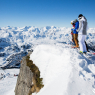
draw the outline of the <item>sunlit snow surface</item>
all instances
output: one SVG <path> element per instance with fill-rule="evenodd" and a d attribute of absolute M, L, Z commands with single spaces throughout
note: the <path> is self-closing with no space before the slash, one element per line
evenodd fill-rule
<path fill-rule="evenodd" d="M 30 57 L 33 61 L 39 68 L 41 72 L 41 76 L 43 79 L 44 88 L 42 88 L 40 92 L 36 94 L 35 93 L 32 95 L 95 95 L 95 55 L 91 56 L 92 57 L 88 59 L 86 56 L 78 54 L 78 51 L 80 50 L 71 48 L 71 38 L 72 40 L 71 33 L 71 28 L 62 27 L 48 26 L 40 28 L 28 26 L 20 28 L 18 27 L 13 27 L 7 26 L 9 27 L 1 27 L 0 30 L 0 67 L 4 67 L 9 68 L 14 67 L 19 68 L 20 66 L 19 64 L 22 58 L 22 57 L 26 55 L 28 51 L 33 49 L 33 52 Z M 7 69 L 4 70 L 0 69 L 0 95 L 15 95 L 14 92 L 15 87 L 17 79 L 17 78 L 18 77 L 13 75 L 19 73 L 19 69 L 11 69 L 7 70 Z M 87 36 L 86 41 L 89 45 L 95 46 L 95 28 L 89 28 Z"/>
<path fill-rule="evenodd" d="M 43 79 L 43 84 L 45 85 L 37 95 L 95 95 L 94 90 L 93 92 L 94 86 L 94 68 L 95 68 L 94 64 L 92 65 L 91 65 L 94 61 L 95 60 L 88 59 L 84 57 L 84 56 L 77 53 L 79 51 L 75 49 L 71 49 L 69 46 L 57 44 L 55 45 L 40 45 L 35 48 L 33 53 L 31 54 L 30 59 L 38 66 L 40 71 L 41 71 L 41 76 Z M 34 93 L 33 95 L 35 95 Z"/>

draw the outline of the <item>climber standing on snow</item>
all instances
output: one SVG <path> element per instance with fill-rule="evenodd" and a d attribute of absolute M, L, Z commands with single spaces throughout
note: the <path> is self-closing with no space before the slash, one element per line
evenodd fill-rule
<path fill-rule="evenodd" d="M 73 22 L 73 23 L 75 26 L 74 27 L 76 28 L 72 29 L 73 31 L 74 43 L 75 41 L 76 46 L 74 46 L 74 48 L 78 48 L 79 47 L 78 40 L 78 32 L 76 31 L 79 27 L 79 23 L 77 19 L 76 18 Z"/>
<path fill-rule="evenodd" d="M 75 25 L 72 20 L 71 23 L 73 27 L 71 28 L 71 32 L 73 45 L 75 45 L 74 36 L 73 29 L 75 29 Z"/>
<path fill-rule="evenodd" d="M 87 20 L 81 13 L 78 17 L 79 21 L 79 27 L 76 31 L 78 32 L 78 38 L 80 50 L 80 53 L 86 53 L 87 51 L 86 47 L 85 40 L 87 33 Z"/>

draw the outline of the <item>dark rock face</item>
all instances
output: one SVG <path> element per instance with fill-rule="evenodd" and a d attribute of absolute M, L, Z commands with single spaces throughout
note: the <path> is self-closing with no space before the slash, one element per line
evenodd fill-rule
<path fill-rule="evenodd" d="M 0 57 L 3 57 L 7 54 L 4 53 L 0 53 Z"/>
<path fill-rule="evenodd" d="M 5 69 L 18 68 L 20 68 L 21 63 L 20 65 L 20 63 L 22 59 L 22 57 L 26 56 L 27 54 L 27 52 L 22 51 L 22 52 L 15 54 L 11 55 L 10 57 L 5 60 L 9 62 L 8 63 L 6 66 L 0 68 Z M 1 58 L 1 53 L 0 52 L 0 56 Z M 2 54 L 3 57 L 5 55 L 3 54 Z"/>
<path fill-rule="evenodd" d="M 32 80 L 33 74 L 30 69 L 27 65 L 26 61 L 26 57 L 23 57 L 21 64 L 19 76 L 18 77 L 16 86 L 15 91 L 15 95 L 28 95 L 30 90 L 32 86 Z"/>
<path fill-rule="evenodd" d="M 94 51 L 95 53 L 95 44 L 93 43 L 88 43 L 87 45 L 88 49 Z"/>

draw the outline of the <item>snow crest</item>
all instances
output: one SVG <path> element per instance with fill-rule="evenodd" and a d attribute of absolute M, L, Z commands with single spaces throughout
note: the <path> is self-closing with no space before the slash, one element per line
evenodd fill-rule
<path fill-rule="evenodd" d="M 18 27 L 12 27 L 8 26 L 6 27 L 1 27 L 0 30 L 0 68 L 1 66 L 4 70 L 0 69 L 0 95 L 15 95 L 13 91 L 14 86 L 15 88 L 16 82 L 16 78 L 11 78 L 10 80 L 10 77 L 14 77 L 14 74 L 18 74 L 18 72 L 13 74 L 10 73 L 15 71 L 12 69 L 9 70 L 13 70 L 10 72 L 6 70 L 7 68 L 19 68 L 20 66 L 20 62 L 23 56 L 27 55 L 27 52 L 30 51 L 34 50 L 30 58 L 39 68 L 41 72 L 41 77 L 43 78 L 43 82 L 45 86 L 41 90 L 37 95 L 95 95 L 95 55 L 91 55 L 90 59 L 83 55 L 78 54 L 79 49 L 75 49 L 71 48 L 72 40 L 71 32 L 71 28 L 62 27 L 48 26 L 40 28 L 32 26 Z M 89 47 L 90 53 L 95 51 L 95 28 L 89 28 L 87 32 L 87 36 L 86 41 Z M 10 82 L 10 86 L 7 86 L 8 82 L 9 84 Z M 13 84 L 12 86 L 11 84 L 12 82 Z M 36 95 L 35 93 L 32 95 Z"/>
<path fill-rule="evenodd" d="M 65 49 L 53 46 L 54 45 L 40 45 L 38 46 L 37 46 L 32 54 L 31 53 L 30 59 L 33 60 L 34 63 L 38 66 L 41 73 L 41 77 L 43 78 L 43 84 L 45 85 L 44 90 L 45 91 L 43 91 L 36 95 L 49 95 L 49 92 L 51 92 L 51 95 L 65 95 L 68 85 L 70 74 L 72 70 L 72 65 L 71 67 L 70 61 L 71 55 L 69 50 L 67 49 Z M 58 89 L 59 88 L 61 89 Z"/>

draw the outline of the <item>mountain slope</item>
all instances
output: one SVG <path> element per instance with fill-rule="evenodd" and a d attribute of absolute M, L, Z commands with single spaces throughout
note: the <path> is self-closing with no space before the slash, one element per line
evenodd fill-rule
<path fill-rule="evenodd" d="M 95 73 L 93 71 L 89 70 L 93 68 L 95 69 L 93 62 L 94 62 L 94 60 L 90 61 L 92 59 L 87 59 L 85 56 L 78 54 L 78 50 L 74 49 L 72 49 L 68 46 L 67 48 L 67 45 L 59 44 L 60 45 L 56 44 L 58 45 L 40 45 L 35 48 L 33 53 L 31 54 L 30 58 L 39 68 L 41 72 L 41 76 L 43 79 L 44 88 L 42 88 L 40 92 L 37 94 L 32 94 L 35 95 L 93 95 L 95 94 L 93 90 L 94 90 L 93 84 L 94 86 L 94 76 L 93 76 Z M 90 69 L 89 69 L 89 67 L 92 63 L 93 65 Z M 94 57 L 95 59 L 95 56 Z"/>
<path fill-rule="evenodd" d="M 40 28 L 28 26 L 22 27 L 13 27 L 7 26 L 9 27 L 1 27 L 0 30 L 0 67 L 2 67 L 2 69 L 0 69 L 0 84 L 3 86 L 0 86 L 0 94 L 2 91 L 2 95 L 10 95 L 10 93 L 14 93 L 13 90 L 11 92 L 12 87 L 15 88 L 16 79 L 14 75 L 19 73 L 17 69 L 17 73 L 15 72 L 13 68 L 20 68 L 20 62 L 22 59 L 22 57 L 27 55 L 28 51 L 33 51 L 33 53 L 31 56 L 31 58 L 34 62 L 40 69 L 42 73 L 41 72 L 41 77 L 43 77 L 43 82 L 46 86 L 36 95 L 49 95 L 53 93 L 53 94 L 62 95 L 65 93 L 65 95 L 94 95 L 95 81 L 95 58 L 94 54 L 89 60 L 86 56 L 78 54 L 78 50 L 76 49 L 72 49 L 71 46 L 72 42 L 71 41 L 72 38 L 70 32 L 71 32 L 70 28 L 62 27 L 48 26 Z M 95 52 L 95 28 L 89 28 L 87 36 L 86 41 L 90 48 L 89 47 L 90 52 Z M 13 84 L 8 89 L 7 85 L 8 81 L 11 85 L 11 81 Z"/>

